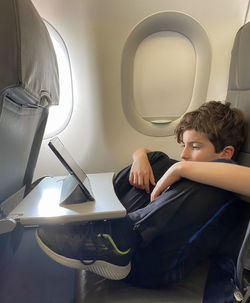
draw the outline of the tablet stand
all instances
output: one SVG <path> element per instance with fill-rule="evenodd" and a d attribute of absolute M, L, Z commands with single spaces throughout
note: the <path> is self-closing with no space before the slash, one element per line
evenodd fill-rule
<path fill-rule="evenodd" d="M 60 205 L 78 204 L 79 203 L 88 202 L 93 201 L 93 197 L 92 199 L 87 195 L 79 184 L 79 183 L 74 176 L 69 174 L 63 181 L 62 189 L 61 194 L 60 201 Z"/>

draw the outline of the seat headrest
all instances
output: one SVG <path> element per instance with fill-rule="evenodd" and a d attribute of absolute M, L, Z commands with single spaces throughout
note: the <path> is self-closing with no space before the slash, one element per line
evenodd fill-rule
<path fill-rule="evenodd" d="M 247 123 L 247 139 L 242 149 L 238 159 L 240 163 L 245 165 L 250 166 L 250 22 L 241 27 L 236 36 L 233 47 L 231 57 L 231 61 L 229 77 L 228 92 L 226 100 L 232 103 L 233 106 L 238 108 L 242 110 L 245 116 Z"/>
<path fill-rule="evenodd" d="M 0 54 L 0 113 L 2 105 L 3 99 L 6 95 L 12 100 L 17 103 L 43 106 L 47 103 L 56 105 L 59 101 L 59 91 L 58 70 L 56 57 L 52 43 L 46 27 L 43 21 L 30 0 L 0 0 L 0 39 L 1 43 Z"/>

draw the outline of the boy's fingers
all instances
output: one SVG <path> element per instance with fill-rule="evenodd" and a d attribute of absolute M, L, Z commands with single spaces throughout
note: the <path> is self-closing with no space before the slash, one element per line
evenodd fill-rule
<path fill-rule="evenodd" d="M 152 193 L 150 198 L 150 202 L 151 202 L 157 198 L 157 196 L 153 193 Z"/>
<path fill-rule="evenodd" d="M 152 191 L 151 196 L 151 202 L 159 196 L 161 192 L 159 188 L 155 187 L 156 188 Z"/>
<path fill-rule="evenodd" d="M 138 188 L 142 189 L 146 189 L 147 185 L 147 178 L 145 176 L 141 175 L 139 177 Z"/>
<path fill-rule="evenodd" d="M 132 186 L 137 186 L 137 177 L 133 172 L 130 176 L 129 181 Z"/>
<path fill-rule="evenodd" d="M 135 179 L 136 177 L 132 169 L 130 171 L 129 179 L 129 183 L 132 185 L 136 184 L 135 183 Z"/>
<path fill-rule="evenodd" d="M 131 185 L 143 190 L 145 190 L 148 194 L 150 191 L 150 183 L 154 186 L 156 185 L 155 180 L 153 174 L 138 174 L 131 172 L 129 176 L 129 182 Z"/>
<path fill-rule="evenodd" d="M 158 181 L 154 189 L 151 194 L 151 201 L 152 201 L 162 194 L 162 192 L 168 187 L 166 186 L 165 186 L 163 182 L 162 183 L 160 179 L 159 183 Z"/>
<path fill-rule="evenodd" d="M 133 184 L 133 177 L 132 173 L 130 173 L 129 178 L 129 182 L 132 186 Z"/>
<path fill-rule="evenodd" d="M 153 174 L 152 171 L 148 177 L 147 175 L 144 182 L 145 186 L 145 189 L 148 194 L 150 191 L 150 185 L 151 183 L 154 187 L 156 184 L 155 179 Z"/>

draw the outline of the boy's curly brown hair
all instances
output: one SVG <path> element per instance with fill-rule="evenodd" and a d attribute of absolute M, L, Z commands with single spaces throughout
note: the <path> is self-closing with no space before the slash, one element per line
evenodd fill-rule
<path fill-rule="evenodd" d="M 233 146 L 235 150 L 233 157 L 234 160 L 237 156 L 244 141 L 246 137 L 246 133 L 245 120 L 242 111 L 236 108 L 230 108 L 231 105 L 228 101 L 224 104 L 218 101 L 211 101 L 206 103 L 205 103 L 196 110 L 186 113 L 182 118 L 175 130 L 176 137 L 178 143 L 182 143 L 183 139 L 183 134 L 185 130 L 193 129 L 198 132 L 205 134 L 210 141 L 215 147 L 215 152 L 218 153 L 222 151 L 226 146 Z"/>

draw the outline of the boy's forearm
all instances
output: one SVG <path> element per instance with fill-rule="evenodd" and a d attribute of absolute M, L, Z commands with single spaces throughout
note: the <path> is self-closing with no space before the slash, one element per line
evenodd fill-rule
<path fill-rule="evenodd" d="M 215 162 L 200 162 L 184 161 L 178 163 L 177 170 L 181 177 L 187 178 L 191 180 L 209 185 L 222 188 L 226 190 L 232 191 L 245 196 L 250 196 L 250 168 L 234 164 L 221 163 Z"/>

